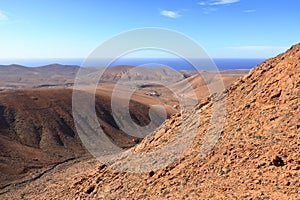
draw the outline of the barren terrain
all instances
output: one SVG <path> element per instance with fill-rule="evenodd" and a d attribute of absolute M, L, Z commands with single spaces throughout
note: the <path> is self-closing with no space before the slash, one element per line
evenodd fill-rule
<path fill-rule="evenodd" d="M 98 162 L 85 150 L 75 129 L 72 117 L 72 91 L 70 87 L 74 81 L 74 74 L 67 73 L 58 78 L 59 82 L 69 76 L 68 85 L 53 84 L 52 88 L 31 89 L 35 86 L 31 80 L 21 89 L 0 91 L 1 175 L 1 190 L 0 194 L 2 199 L 72 199 L 76 198 L 97 199 L 118 199 L 123 198 L 150 199 L 183 198 L 187 199 L 224 198 L 251 198 L 269 196 L 273 198 L 297 197 L 297 175 L 291 173 L 298 167 L 297 153 L 299 138 L 297 134 L 299 120 L 297 111 L 299 99 L 299 72 L 297 68 L 298 51 L 292 55 L 299 48 L 299 44 L 285 54 L 259 65 L 247 75 L 230 86 L 231 83 L 243 75 L 246 71 L 221 71 L 225 87 L 231 87 L 226 90 L 227 107 L 228 111 L 222 136 L 212 153 L 203 159 L 199 155 L 211 114 L 211 98 L 205 98 L 208 94 L 207 86 L 199 75 L 182 76 L 182 80 L 186 79 L 190 82 L 200 102 L 191 112 L 188 119 L 182 119 L 175 95 L 165 87 L 158 85 L 143 85 L 136 90 L 130 101 L 130 112 L 141 126 L 149 123 L 148 111 L 151 105 L 162 105 L 166 108 L 169 118 L 157 131 L 145 139 L 132 137 L 118 129 L 111 114 L 110 100 L 114 84 L 133 67 L 116 67 L 107 72 L 104 80 L 98 85 L 96 94 L 96 108 L 101 126 L 115 144 L 125 149 L 136 146 L 128 151 L 146 152 L 162 146 L 172 138 L 177 125 L 181 123 L 187 131 L 195 122 L 200 121 L 198 133 L 190 148 L 173 163 L 152 173 L 137 174 L 118 171 Z M 186 89 L 179 81 L 175 86 L 181 89 L 181 93 L 185 93 Z M 283 160 L 284 166 L 276 166 L 276 156 Z M 87 77 L 94 77 L 95 71 L 88 71 Z M 214 72 L 205 72 L 213 80 L 215 76 Z M 292 126 L 274 124 L 279 120 Z M 284 146 L 288 139 L 293 141 L 290 146 Z M 239 193 L 241 189 L 250 191 L 246 194 Z M 288 176 L 287 181 L 279 175 L 283 174 Z M 272 192 L 273 188 L 280 188 L 280 191 Z M 283 77 L 278 79 L 279 70 Z M 289 68 L 282 67 L 290 63 Z M 154 92 L 160 95 L 149 95 Z M 154 77 L 159 72 L 153 72 Z M 43 85 L 42 81 L 37 85 Z M 282 91 L 278 97 L 278 91 Z M 274 133 L 278 133 L 275 138 Z"/>
<path fill-rule="evenodd" d="M 300 57 L 300 44 L 294 46 L 285 53 L 270 59 L 257 66 L 246 75 L 233 84 L 221 95 L 203 99 L 199 105 L 190 113 L 192 118 L 199 112 L 199 118 L 190 119 L 191 123 L 200 119 L 201 124 L 198 128 L 198 133 L 191 147 L 173 163 L 155 172 L 140 174 L 128 173 L 111 169 L 109 166 L 104 165 L 93 159 L 75 162 L 57 168 L 50 173 L 24 186 L 18 187 L 4 193 L 2 198 L 18 198 L 31 199 L 37 197 L 41 199 L 159 199 L 299 199 L 300 193 L 299 171 L 300 167 L 299 147 L 300 141 L 299 133 L 300 123 L 299 113 L 300 81 L 299 61 Z M 206 157 L 199 157 L 210 120 L 212 103 L 218 104 L 218 100 L 213 102 L 211 98 L 226 98 L 227 114 L 225 124 L 218 142 Z M 181 120 L 180 114 L 176 114 L 166 121 L 154 135 L 145 139 L 132 150 L 135 151 L 148 151 L 165 143 L 165 139 L 171 139 L 177 123 Z M 187 129 L 193 124 L 185 124 Z"/>

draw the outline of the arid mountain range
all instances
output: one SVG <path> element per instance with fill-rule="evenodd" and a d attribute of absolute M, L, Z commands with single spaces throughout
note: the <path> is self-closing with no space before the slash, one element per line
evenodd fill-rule
<path fill-rule="evenodd" d="M 76 75 L 80 67 L 73 65 L 65 65 L 55 64 L 38 67 L 27 67 L 19 65 L 13 64 L 11 65 L 0 65 L 0 90 L 17 89 L 40 88 L 67 87 L 73 86 Z M 164 70 L 160 68 L 149 69 L 145 72 L 137 76 L 137 74 L 130 74 L 130 70 L 135 67 L 125 65 L 123 66 L 117 66 L 111 67 L 106 69 L 102 67 L 89 67 L 81 68 L 82 74 L 86 74 L 87 81 L 88 80 L 95 78 L 99 73 L 103 73 L 100 82 L 112 83 L 118 81 L 124 74 L 131 75 L 131 76 L 141 80 L 147 80 L 146 76 L 153 77 L 160 74 L 162 80 L 163 79 L 170 78 L 175 73 L 171 70 Z M 247 73 L 248 70 L 228 70 L 220 72 L 226 77 L 226 73 L 229 78 L 228 74 L 235 75 L 239 75 Z M 195 71 L 189 71 L 185 70 L 179 72 L 181 77 L 177 77 L 183 79 L 195 75 Z"/>
<path fill-rule="evenodd" d="M 108 128 L 106 133 L 118 145 L 133 152 L 148 152 L 161 148 L 171 141 L 179 125 L 188 132 L 198 122 L 197 133 L 190 147 L 172 163 L 150 173 L 131 173 L 114 169 L 107 165 L 99 162 L 85 151 L 74 128 L 71 112 L 71 88 L 9 90 L 0 92 L 1 173 L 1 186 L 0 195 L 1 199 L 297 199 L 300 195 L 300 159 L 299 155 L 300 147 L 300 110 L 300 44 L 296 44 L 284 53 L 265 61 L 254 68 L 248 74 L 221 72 L 226 87 L 224 91 L 210 96 L 202 78 L 196 75 L 182 76 L 190 82 L 197 94 L 199 101 L 186 118 L 182 114 L 182 110 L 176 108 L 176 98 L 164 87 L 152 86 L 142 87 L 132 96 L 132 113 L 141 125 L 149 123 L 148 109 L 150 105 L 161 103 L 167 108 L 169 117 L 154 133 L 145 139 L 130 137 L 117 129 L 110 114 L 110 99 L 113 79 L 108 78 L 107 83 L 98 85 L 96 99 L 96 111 L 105 115 L 99 113 L 99 123 Z M 202 157 L 203 149 L 210 138 L 209 132 L 212 109 L 225 99 L 227 112 L 222 130 L 216 144 Z M 159 96 L 148 96 L 150 90 L 158 92 Z M 178 82 L 177 86 L 185 91 L 184 85 Z M 207 72 L 213 80 L 214 76 L 213 72 Z"/>

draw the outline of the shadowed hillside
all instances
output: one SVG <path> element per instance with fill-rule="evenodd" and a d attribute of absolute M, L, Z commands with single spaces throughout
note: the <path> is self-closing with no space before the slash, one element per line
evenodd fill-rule
<path fill-rule="evenodd" d="M 34 89 L 30 90 L 22 90 L 4 91 L 0 92 L 0 147 L 1 151 L 0 155 L 1 161 L 0 165 L 1 177 L 1 187 L 17 182 L 22 182 L 33 177 L 37 177 L 41 174 L 59 164 L 78 158 L 89 156 L 85 149 L 82 145 L 79 137 L 75 129 L 72 114 L 72 90 L 68 89 Z M 129 148 L 136 144 L 139 140 L 122 132 L 116 124 L 111 113 L 110 102 L 110 91 L 105 91 L 96 96 L 96 112 L 99 118 L 99 122 L 108 137 L 118 146 L 122 148 Z M 130 102 L 130 111 L 132 116 L 139 125 L 145 125 L 149 123 L 148 109 L 153 100 L 149 99 L 146 103 L 139 100 L 139 95 L 135 99 Z"/>

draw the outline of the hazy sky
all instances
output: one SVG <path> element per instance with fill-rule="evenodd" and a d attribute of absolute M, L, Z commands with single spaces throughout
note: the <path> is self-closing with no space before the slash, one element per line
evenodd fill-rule
<path fill-rule="evenodd" d="M 91 51 L 107 39 L 121 32 L 137 28 L 150 27 L 158 27 L 172 29 L 182 33 L 192 38 L 205 48 L 211 57 L 228 58 L 255 58 L 260 57 L 264 58 L 276 55 L 292 45 L 300 41 L 300 0 L 294 0 L 162 0 L 106 0 L 76 0 L 0 0 L 0 27 L 1 31 L 0 44 L 0 58 L 83 58 L 88 56 Z"/>

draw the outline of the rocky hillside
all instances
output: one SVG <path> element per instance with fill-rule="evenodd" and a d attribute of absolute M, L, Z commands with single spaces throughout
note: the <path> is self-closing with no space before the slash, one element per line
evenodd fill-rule
<path fill-rule="evenodd" d="M 154 148 L 160 148 L 171 140 L 178 125 L 182 123 L 187 132 L 196 122 L 200 121 L 197 134 L 191 146 L 173 163 L 161 169 L 142 174 L 129 173 L 115 170 L 94 160 L 84 161 L 74 165 L 70 165 L 29 184 L 25 187 L 17 188 L 13 191 L 4 193 L 3 198 L 16 198 L 31 199 L 37 197 L 44 199 L 298 199 L 300 195 L 300 158 L 299 154 L 300 148 L 300 44 L 297 44 L 285 52 L 258 65 L 245 76 L 241 78 L 222 94 L 218 94 L 204 99 L 200 103 L 190 114 L 190 118 L 184 119 L 188 121 L 181 122 L 182 116 L 178 114 L 172 117 L 153 135 L 145 139 L 131 151 L 150 151 Z M 218 142 L 205 157 L 200 157 L 210 120 L 213 103 L 218 106 L 218 101 L 212 101 L 212 98 L 219 99 L 226 98 L 226 105 L 227 113 L 225 123 Z M 62 174 L 68 177 L 61 178 Z"/>

